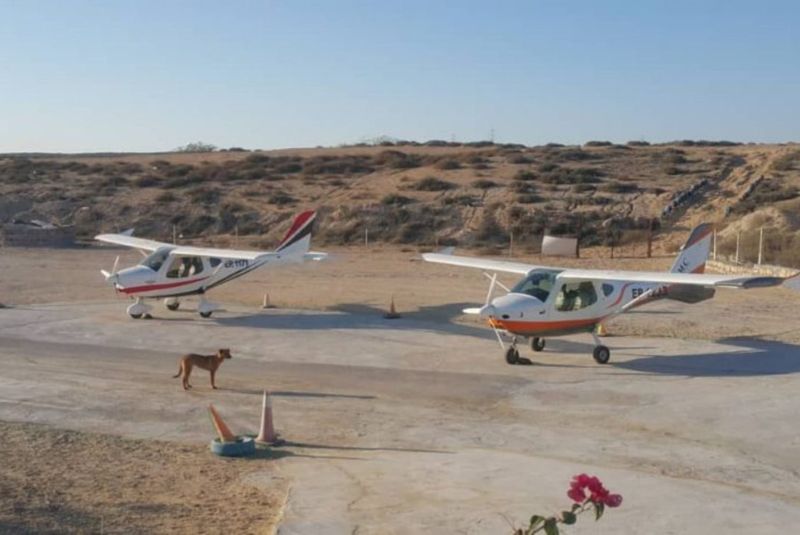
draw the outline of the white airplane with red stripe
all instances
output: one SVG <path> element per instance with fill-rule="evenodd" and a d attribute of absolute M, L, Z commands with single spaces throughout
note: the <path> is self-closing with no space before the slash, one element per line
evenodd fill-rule
<path fill-rule="evenodd" d="M 323 260 L 327 253 L 309 252 L 312 226 L 316 215 L 315 211 L 306 211 L 295 217 L 290 228 L 274 251 L 247 251 L 177 245 L 120 234 L 102 234 L 94 237 L 100 241 L 137 249 L 146 256 L 140 264 L 117 271 L 118 256 L 111 272 L 101 270 L 106 280 L 120 293 L 127 295 L 136 301 L 127 308 L 128 313 L 134 320 L 148 315 L 152 307 L 143 301 L 147 298 L 157 299 L 164 298 L 167 309 L 178 310 L 181 297 L 199 294 L 198 314 L 207 319 L 220 306 L 207 300 L 204 295 L 211 289 L 265 266 L 273 266 L 301 262 L 305 260 Z"/>
<path fill-rule="evenodd" d="M 480 315 L 494 329 L 509 364 L 529 364 L 531 360 L 521 358 L 517 346 L 518 338 L 530 339 L 533 351 L 543 351 L 546 337 L 591 332 L 595 343 L 593 357 L 598 363 L 605 364 L 610 360 L 610 350 L 600 342 L 595 330 L 599 324 L 629 310 L 657 299 L 671 299 L 687 303 L 696 303 L 713 297 L 717 287 L 747 289 L 782 285 L 788 278 L 774 277 L 705 274 L 704 270 L 711 244 L 713 228 L 708 224 L 702 224 L 693 230 L 669 272 L 652 272 L 578 269 L 539 266 L 515 262 L 455 256 L 451 252 L 422 254 L 425 261 L 484 270 L 491 282 L 484 307 L 464 309 L 464 313 Z M 509 289 L 497 282 L 497 271 L 525 275 L 516 285 Z M 492 298 L 496 284 L 502 287 L 509 293 L 497 298 Z M 503 341 L 503 335 L 512 340 L 507 348 Z"/>

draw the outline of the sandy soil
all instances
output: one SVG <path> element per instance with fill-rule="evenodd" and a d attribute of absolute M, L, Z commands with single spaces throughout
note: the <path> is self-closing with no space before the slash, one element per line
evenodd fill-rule
<path fill-rule="evenodd" d="M 281 512 L 286 495 L 277 485 L 270 491 L 242 483 L 243 477 L 254 471 L 254 466 L 212 456 L 200 445 L 186 445 L 150 440 L 131 440 L 108 435 L 59 430 L 38 425 L 0 422 L 4 453 L 0 473 L 0 533 L 204 533 L 218 532 L 265 533 L 272 532 Z M 256 458 L 252 463 L 262 463 L 261 471 L 269 464 Z M 262 460 L 269 454 L 262 450 Z"/>

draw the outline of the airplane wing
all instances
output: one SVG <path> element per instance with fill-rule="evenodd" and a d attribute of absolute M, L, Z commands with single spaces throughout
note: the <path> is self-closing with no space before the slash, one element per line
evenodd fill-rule
<path fill-rule="evenodd" d="M 174 256 L 188 256 L 215 257 L 229 259 L 239 259 L 254 260 L 270 256 L 281 257 L 281 252 L 264 251 L 236 250 L 186 246 L 177 246 L 169 252 Z M 327 258 L 327 253 L 314 251 L 303 254 L 303 260 L 321 261 Z"/>
<path fill-rule="evenodd" d="M 99 234 L 93 239 L 108 243 L 130 247 L 142 250 L 153 251 L 164 246 L 173 246 L 167 243 L 146 239 L 134 237 L 126 234 Z"/>
<path fill-rule="evenodd" d="M 598 270 L 584 270 L 568 269 L 558 274 L 558 279 L 564 281 L 572 280 L 579 281 L 585 280 L 604 281 L 633 282 L 659 284 L 691 285 L 709 287 L 721 287 L 745 289 L 779 286 L 788 279 L 782 277 L 768 276 L 751 276 L 660 272 L 624 271 Z"/>
<path fill-rule="evenodd" d="M 218 257 L 218 258 L 254 260 L 265 255 L 271 255 L 276 253 L 264 251 L 258 251 L 238 250 L 214 248 L 187 246 L 176 246 L 170 251 L 170 255 L 177 256 Z"/>
<path fill-rule="evenodd" d="M 529 264 L 507 261 L 486 259 L 474 257 L 454 256 L 456 255 L 437 253 L 426 253 L 421 256 L 427 262 L 438 263 L 480 269 L 488 271 L 513 273 L 527 275 L 531 270 L 543 267 Z M 549 269 L 559 269 L 550 267 Z"/>

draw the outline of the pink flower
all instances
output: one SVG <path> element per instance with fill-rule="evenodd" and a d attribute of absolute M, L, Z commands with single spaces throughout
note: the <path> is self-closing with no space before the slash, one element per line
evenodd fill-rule
<path fill-rule="evenodd" d="M 571 487 L 567 494 L 570 499 L 577 503 L 583 503 L 586 499 L 586 495 L 582 489 L 577 487 Z"/>
<path fill-rule="evenodd" d="M 589 490 L 589 500 L 597 504 L 602 503 L 612 507 L 616 507 L 620 505 L 622 501 L 622 497 L 617 494 L 611 494 L 597 477 L 588 475 L 584 473 L 574 476 L 570 484 L 570 489 L 567 494 L 569 498 L 578 503 L 582 503 L 587 499 L 586 490 Z"/>

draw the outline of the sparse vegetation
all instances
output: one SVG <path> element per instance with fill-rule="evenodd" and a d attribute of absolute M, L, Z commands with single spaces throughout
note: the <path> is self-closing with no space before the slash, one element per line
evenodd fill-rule
<path fill-rule="evenodd" d="M 440 161 L 435 164 L 435 168 L 442 170 L 451 170 L 460 169 L 461 165 L 458 161 L 451 159 L 445 159 Z"/>
<path fill-rule="evenodd" d="M 631 194 L 641 192 L 653 196 L 636 211 L 651 209 L 655 217 L 680 193 L 704 177 L 712 181 L 713 194 L 731 219 L 771 205 L 787 206 L 800 196 L 800 150 L 792 146 L 759 146 L 757 151 L 714 146 L 630 143 L 628 149 L 596 143 L 583 148 L 558 146 L 526 147 L 480 143 L 474 147 L 461 144 L 437 143 L 418 149 L 419 144 L 394 142 L 387 148 L 306 152 L 227 152 L 213 156 L 178 155 L 68 158 L 25 156 L 0 156 L 0 207 L 22 201 L 12 212 L 75 223 L 79 236 L 88 238 L 107 228 L 135 226 L 142 235 L 167 236 L 173 223 L 191 236 L 230 232 L 234 228 L 257 235 L 270 232 L 299 209 L 319 207 L 318 242 L 351 243 L 363 240 L 364 225 L 369 223 L 371 240 L 401 243 L 432 243 L 435 238 L 490 248 L 506 246 L 509 231 L 534 241 L 544 226 L 568 233 L 582 232 L 586 245 L 602 242 L 602 221 L 624 217 L 629 211 Z M 485 222 L 481 241 L 476 238 L 485 212 L 492 212 L 499 238 L 489 240 Z M 506 212 L 513 209 L 523 211 L 525 230 Z M 92 206 L 91 216 L 72 217 L 82 206 Z M 690 202 L 669 222 L 673 224 L 695 205 Z M 765 164 L 771 167 L 761 182 L 753 180 Z M 747 197 L 737 184 L 753 184 Z M 752 154 L 766 155 L 771 159 L 752 162 Z M 281 237 L 273 234 L 262 238 L 271 244 Z M 626 236 L 633 236 L 637 229 L 625 228 Z M 491 167 L 491 175 L 479 171 Z"/>
<path fill-rule="evenodd" d="M 470 186 L 480 189 L 485 189 L 483 190 L 499 187 L 499 184 L 492 180 L 486 179 L 479 179 L 472 182 Z"/>
<path fill-rule="evenodd" d="M 381 204 L 389 206 L 404 206 L 411 203 L 415 202 L 414 199 L 402 195 L 396 194 L 391 194 L 384 196 L 381 200 Z"/>
<path fill-rule="evenodd" d="M 515 181 L 531 181 L 536 180 L 537 176 L 536 174 L 530 171 L 524 170 L 520 170 L 513 177 Z"/>
<path fill-rule="evenodd" d="M 455 184 L 435 177 L 429 176 L 418 181 L 413 185 L 413 189 L 420 191 L 434 192 L 445 191 L 455 189 Z"/>

